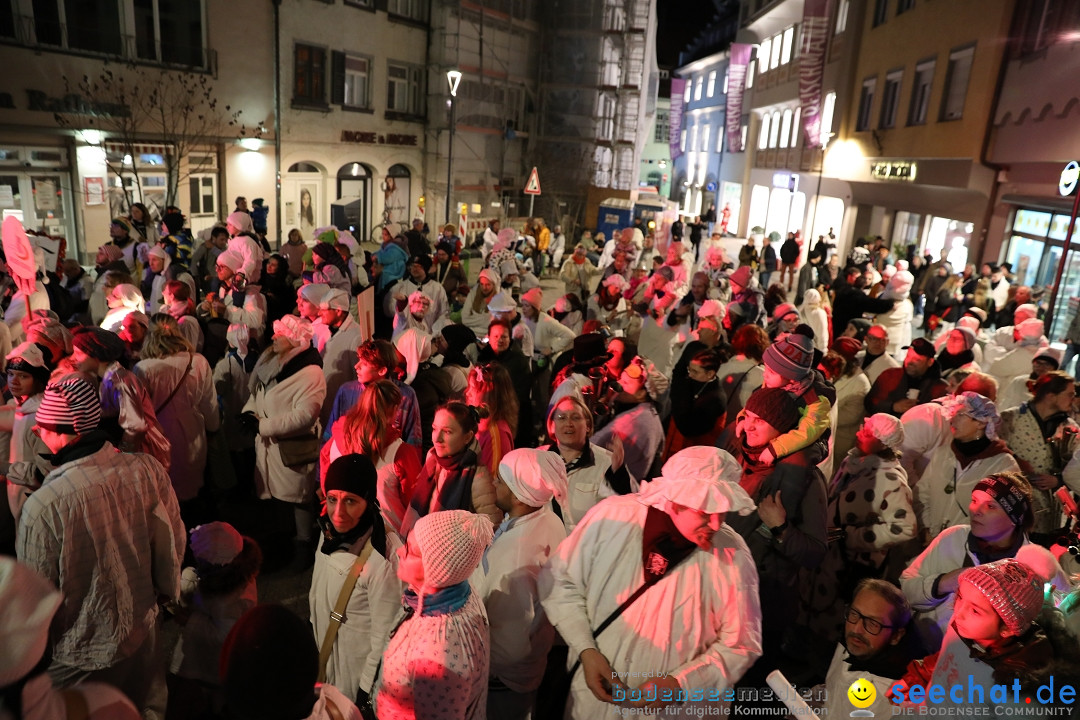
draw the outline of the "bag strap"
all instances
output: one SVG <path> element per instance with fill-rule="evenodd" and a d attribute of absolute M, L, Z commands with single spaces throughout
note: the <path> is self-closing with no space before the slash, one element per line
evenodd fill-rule
<path fill-rule="evenodd" d="M 691 551 L 678 560 L 668 568 L 663 577 L 652 583 L 645 581 L 617 608 L 602 622 L 593 633 L 594 639 L 600 635 L 607 628 L 651 587 L 670 575 L 672 570 L 680 564 L 687 557 L 694 553 Z M 581 663 L 579 658 L 569 671 L 568 680 L 572 680 Z"/>
<path fill-rule="evenodd" d="M 365 564 L 373 549 L 370 537 L 360 553 L 352 564 L 339 592 L 338 597 L 333 610 L 330 614 L 330 622 L 326 630 L 319 656 L 319 669 L 318 682 L 324 682 L 326 666 L 340 627 L 345 620 L 344 614 L 346 607 Z"/>
<path fill-rule="evenodd" d="M 180 388 L 191 369 L 193 362 L 194 353 L 189 353 L 189 359 L 186 367 L 175 387 L 169 395 L 161 405 L 155 408 L 155 414 L 159 414 L 172 400 Z"/>

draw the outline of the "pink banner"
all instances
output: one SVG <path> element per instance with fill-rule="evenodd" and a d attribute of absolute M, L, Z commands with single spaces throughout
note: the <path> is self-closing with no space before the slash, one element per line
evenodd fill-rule
<path fill-rule="evenodd" d="M 669 143 L 671 157 L 673 161 L 682 155 L 681 144 L 682 120 L 684 102 L 683 98 L 687 80 L 680 78 L 671 78 L 671 98 L 669 114 Z"/>
<path fill-rule="evenodd" d="M 742 140 L 741 121 L 743 99 L 746 83 L 746 76 L 752 48 L 751 44 L 735 43 L 731 45 L 728 73 L 728 91 L 726 99 L 726 117 L 727 151 L 735 153 L 744 151 Z"/>
<path fill-rule="evenodd" d="M 829 30 L 829 0 L 805 0 L 803 18 L 799 63 L 799 94 L 802 121 L 806 136 L 807 147 L 819 147 L 822 132 L 821 123 L 821 110 L 823 86 L 823 75 Z"/>

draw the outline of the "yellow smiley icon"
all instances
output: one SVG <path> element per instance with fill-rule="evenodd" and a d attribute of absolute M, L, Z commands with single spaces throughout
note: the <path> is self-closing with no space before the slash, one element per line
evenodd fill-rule
<path fill-rule="evenodd" d="M 847 693 L 849 700 L 854 707 L 862 709 L 866 708 L 873 704 L 876 698 L 876 690 L 874 685 L 865 679 L 861 678 L 850 685 Z"/>

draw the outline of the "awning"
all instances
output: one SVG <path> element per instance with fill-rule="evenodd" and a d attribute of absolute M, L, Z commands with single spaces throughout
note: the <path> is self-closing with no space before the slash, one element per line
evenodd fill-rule
<path fill-rule="evenodd" d="M 852 195 L 851 203 L 879 206 L 893 210 L 898 210 L 975 223 L 980 223 L 985 215 L 988 199 L 986 195 L 976 190 L 936 185 L 925 185 L 902 183 L 848 181 Z"/>
<path fill-rule="evenodd" d="M 1072 214 L 1073 199 L 1057 196 L 1035 196 L 1012 194 L 1006 194 L 1001 197 L 1001 202 L 1064 214 Z"/>

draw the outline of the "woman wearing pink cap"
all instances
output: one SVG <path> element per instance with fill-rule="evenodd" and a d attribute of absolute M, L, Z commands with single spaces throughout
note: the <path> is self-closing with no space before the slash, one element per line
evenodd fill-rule
<path fill-rule="evenodd" d="M 410 587 L 404 594 L 405 616 L 391 634 L 377 682 L 375 709 L 379 717 L 400 720 L 419 718 L 473 719 L 485 717 L 489 672 L 489 630 L 482 600 L 470 587 L 469 578 L 478 565 L 493 536 L 493 526 L 487 518 L 462 510 L 436 512 L 419 519 L 404 548 L 398 551 L 398 577 Z"/>

